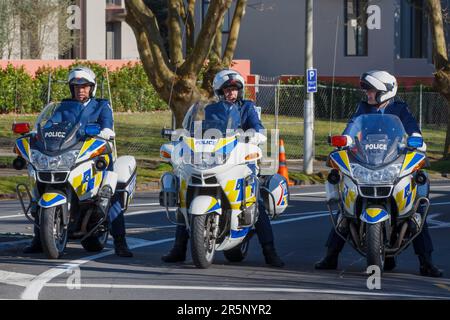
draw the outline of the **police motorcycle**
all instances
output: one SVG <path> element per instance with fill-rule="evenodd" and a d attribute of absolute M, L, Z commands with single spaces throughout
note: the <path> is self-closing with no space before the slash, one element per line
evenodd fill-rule
<path fill-rule="evenodd" d="M 426 164 L 426 155 L 418 150 L 423 144 L 423 137 L 408 137 L 400 120 L 397 116 L 386 114 L 368 114 L 357 117 L 351 126 L 347 136 L 331 136 L 331 145 L 337 148 L 328 156 L 327 164 L 333 168 L 330 172 L 326 184 L 327 203 L 335 230 L 341 237 L 349 242 L 361 254 L 366 257 L 367 266 L 377 265 L 382 272 L 385 263 L 400 254 L 422 230 L 430 206 L 428 177 L 422 169 Z M 337 204 L 337 213 L 333 214 L 332 206 Z M 348 136 L 352 141 L 349 145 Z"/>
<path fill-rule="evenodd" d="M 109 230 L 108 212 L 112 196 L 117 192 L 119 196 L 122 209 L 126 210 L 133 196 L 136 182 L 136 163 L 134 157 L 129 156 L 115 157 L 116 153 L 114 139 L 106 140 L 100 137 L 100 128 L 98 124 L 84 124 L 80 123 L 81 111 L 78 115 L 74 110 L 82 110 L 82 104 L 73 100 L 63 100 L 61 103 L 49 103 L 37 118 L 34 129 L 30 133 L 30 125 L 26 123 L 14 123 L 13 132 L 21 135 L 16 141 L 14 150 L 17 156 L 13 163 L 14 167 L 19 170 L 27 168 L 31 188 L 24 184 L 18 184 L 16 188 L 25 216 L 39 228 L 40 237 L 44 253 L 48 258 L 57 259 L 62 255 L 67 243 L 68 239 L 80 239 L 82 247 L 89 252 L 97 252 L 103 249 L 107 241 Z M 29 215 L 32 210 L 39 216 L 39 224 Z M 112 161 L 114 165 L 114 171 L 107 170 Z M 30 201 L 27 206 L 23 194 L 28 196 Z"/>
<path fill-rule="evenodd" d="M 172 131 L 167 129 L 165 136 L 171 138 L 172 142 L 163 145 L 160 150 L 161 157 L 171 163 L 174 171 L 164 173 L 161 178 L 160 205 L 166 208 L 167 217 L 172 223 L 185 225 L 190 235 L 191 251 L 193 262 L 197 268 L 208 268 L 212 264 L 216 251 L 222 251 L 227 260 L 233 262 L 239 262 L 246 258 L 250 239 L 254 231 L 254 226 L 258 218 L 258 204 L 260 193 L 263 198 L 271 218 L 279 216 L 288 205 L 288 185 L 281 175 L 265 176 L 258 179 L 257 172 L 248 167 L 250 163 L 255 164 L 263 155 L 261 148 L 254 144 L 248 143 L 249 139 L 233 119 L 239 118 L 239 114 L 231 115 L 223 121 L 212 120 L 205 116 L 205 108 L 208 102 L 197 102 L 189 110 L 185 117 L 182 130 Z M 169 207 L 176 207 L 176 220 L 170 216 Z M 257 192 L 261 187 L 261 193 Z"/>

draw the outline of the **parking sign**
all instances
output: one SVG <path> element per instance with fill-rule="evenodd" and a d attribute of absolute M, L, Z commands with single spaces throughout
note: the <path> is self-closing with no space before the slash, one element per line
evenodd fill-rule
<path fill-rule="evenodd" d="M 317 69 L 308 69 L 307 72 L 307 92 L 309 93 L 313 92 L 317 92 Z"/>

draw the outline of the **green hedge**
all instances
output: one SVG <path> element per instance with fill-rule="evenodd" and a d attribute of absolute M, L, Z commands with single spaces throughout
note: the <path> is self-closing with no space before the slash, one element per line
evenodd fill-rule
<path fill-rule="evenodd" d="M 0 114 L 15 112 L 20 113 L 27 113 L 40 112 L 47 102 L 48 96 L 49 73 L 52 77 L 50 101 L 57 101 L 70 97 L 70 91 L 66 82 L 69 70 L 75 66 L 82 65 L 88 66 L 96 73 L 98 85 L 96 97 L 110 98 L 109 94 L 106 69 L 98 64 L 87 62 L 76 62 L 67 68 L 62 67 L 52 68 L 47 66 L 39 68 L 33 77 L 26 72 L 23 67 L 15 68 L 10 64 L 4 69 L 0 69 Z M 149 82 L 142 65 L 129 63 L 119 69 L 109 72 L 110 89 L 113 107 L 116 112 L 137 111 L 150 111 L 168 109 L 167 104 L 162 100 Z"/>

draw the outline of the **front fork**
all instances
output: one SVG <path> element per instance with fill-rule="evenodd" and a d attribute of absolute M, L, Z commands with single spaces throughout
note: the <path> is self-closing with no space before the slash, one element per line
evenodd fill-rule
<path fill-rule="evenodd" d="M 27 185 L 19 183 L 16 187 L 16 192 L 24 214 L 27 219 L 32 223 L 39 229 L 40 227 L 38 223 L 36 222 L 35 218 L 30 216 L 30 211 L 33 206 L 37 206 L 37 201 L 32 199 L 33 198 L 29 189 Z M 27 207 L 23 198 L 23 197 L 21 190 L 21 189 L 25 189 L 23 191 L 25 191 L 27 195 L 30 200 L 30 201 Z"/>

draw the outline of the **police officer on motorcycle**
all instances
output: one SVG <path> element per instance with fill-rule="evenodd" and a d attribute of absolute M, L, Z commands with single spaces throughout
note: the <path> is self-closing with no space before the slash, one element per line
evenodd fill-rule
<path fill-rule="evenodd" d="M 362 101 L 357 105 L 357 110 L 349 122 L 343 134 L 346 135 L 353 121 L 360 115 L 374 113 L 392 114 L 399 117 L 408 135 L 413 136 L 421 136 L 421 132 L 414 117 L 410 112 L 407 104 L 403 102 L 393 101 L 397 91 L 397 82 L 395 77 L 385 71 L 378 71 L 376 70 L 363 73 L 360 79 L 361 88 L 364 89 L 367 95 L 367 101 Z M 422 231 L 413 241 L 414 250 L 419 259 L 420 265 L 420 274 L 424 276 L 437 277 L 441 277 L 443 273 L 432 263 L 432 255 L 433 247 L 426 220 L 425 222 Z M 336 232 L 333 227 L 326 243 L 327 251 L 326 256 L 321 260 L 315 264 L 315 269 L 336 269 L 338 262 L 338 256 L 346 242 Z M 395 258 L 386 258 L 384 269 L 388 271 L 394 269 L 396 265 Z M 417 150 L 424 152 L 427 150 L 425 145 Z M 348 145 L 351 145 L 351 137 L 347 136 Z"/>
<path fill-rule="evenodd" d="M 80 102 L 83 106 L 83 113 L 80 120 L 83 124 L 92 123 L 99 123 L 101 130 L 99 136 L 107 140 L 114 138 L 115 134 L 113 130 L 113 115 L 111 107 L 108 100 L 104 99 L 96 99 L 95 96 L 97 86 L 95 73 L 90 69 L 86 67 L 76 67 L 70 71 L 68 78 L 72 99 Z M 126 257 L 132 257 L 133 255 L 126 242 L 125 233 L 125 224 L 123 211 L 121 207 L 118 195 L 114 195 L 111 201 L 111 206 L 109 210 L 110 226 L 110 232 L 114 239 L 115 252 L 117 256 Z M 34 229 L 34 237 L 30 245 L 24 249 L 24 253 L 38 253 L 43 252 L 40 239 L 39 229 L 35 226 Z M 65 117 L 71 120 L 75 121 L 76 117 L 71 114 L 69 110 L 54 113 L 60 117 Z M 35 207 L 31 213 L 38 224 L 39 218 Z M 109 170 L 113 170 L 111 163 Z"/>
<path fill-rule="evenodd" d="M 227 112 L 232 108 L 239 108 L 240 116 L 241 129 L 246 130 L 252 129 L 257 132 L 251 139 L 250 143 L 258 144 L 264 142 L 267 138 L 259 132 L 264 129 L 258 116 L 255 105 L 252 101 L 243 99 L 245 82 L 242 76 L 237 72 L 233 70 L 222 70 L 214 76 L 213 85 L 214 92 L 219 101 L 206 107 L 204 110 L 210 114 L 219 113 L 223 113 L 224 108 Z M 266 263 L 274 267 L 283 267 L 284 263 L 278 255 L 274 246 L 274 239 L 271 224 L 264 204 L 261 199 L 258 205 L 259 215 L 258 219 L 255 225 L 256 232 L 263 251 Z M 175 242 L 173 247 L 166 255 L 162 256 L 162 261 L 170 263 L 185 261 L 186 257 L 187 244 L 189 235 L 185 226 L 181 225 L 177 225 Z M 253 166 L 252 170 L 256 170 L 255 165 L 249 165 Z"/>

